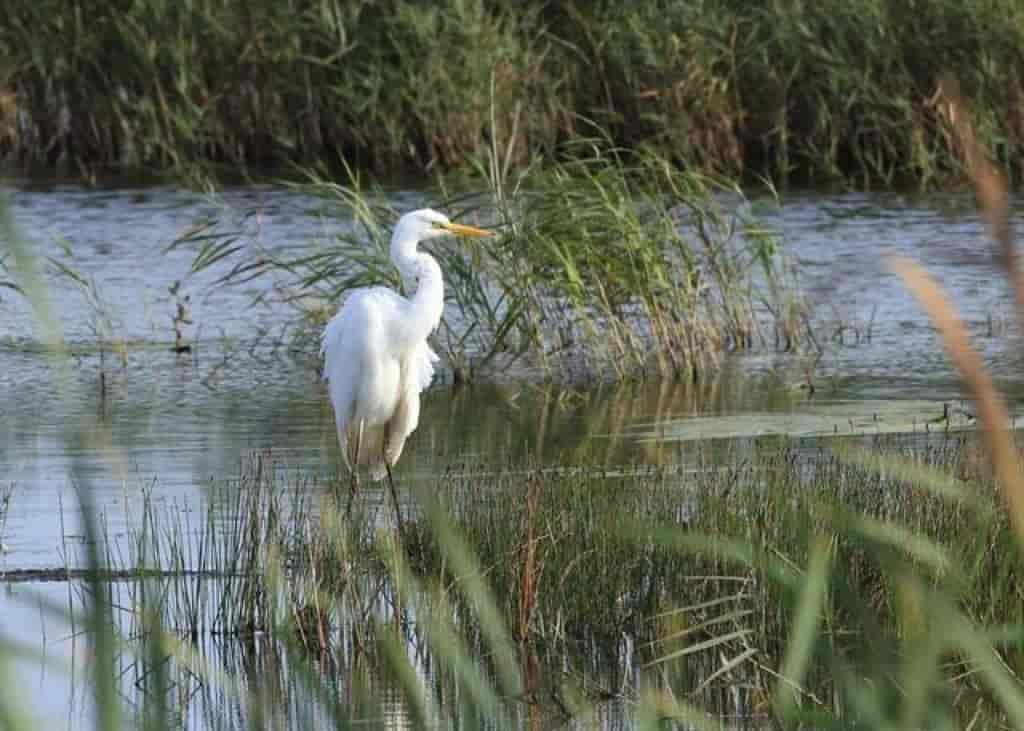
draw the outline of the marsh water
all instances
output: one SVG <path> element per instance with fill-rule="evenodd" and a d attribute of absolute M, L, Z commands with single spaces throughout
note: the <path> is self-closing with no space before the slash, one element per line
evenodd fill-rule
<path fill-rule="evenodd" d="M 296 315 L 272 279 L 257 279 L 237 288 L 217 285 L 223 267 L 189 275 L 195 249 L 166 247 L 190 227 L 212 216 L 237 229 L 243 246 L 279 253 L 323 245 L 348 223 L 325 215 L 318 200 L 271 186 L 227 189 L 212 197 L 168 187 L 90 189 L 18 182 L 9 184 L 16 222 L 38 251 L 72 266 L 95 284 L 92 296 L 69 278 L 50 273 L 47 280 L 72 357 L 71 379 L 60 389 L 28 308 L 17 294 L 0 289 L 0 489 L 11 497 L 0 523 L 0 576 L 77 564 L 81 539 L 75 489 L 88 488 L 112 536 L 125 535 L 145 491 L 157 501 L 197 516 L 217 507 L 209 500 L 211 484 L 238 474 L 249 453 L 271 449 L 280 468 L 332 479 L 341 471 L 329 405 L 311 348 L 293 348 L 288 327 Z M 813 367 L 815 392 L 802 388 L 811 355 L 776 352 L 770 345 L 727 357 L 719 376 L 696 383 L 650 379 L 613 386 L 563 388 L 511 377 L 492 384 L 453 389 L 442 379 L 426 396 L 420 425 L 395 474 L 400 487 L 451 470 L 503 469 L 529 463 L 572 465 L 684 462 L 713 442 L 777 433 L 809 437 L 881 421 L 913 433 L 961 394 L 933 329 L 885 265 L 886 254 L 899 253 L 921 261 L 955 297 L 993 374 L 1011 397 L 1024 392 L 1021 348 L 1010 322 L 1010 299 L 971 196 L 791 192 L 778 201 L 756 198 L 749 204 L 755 214 L 781 235 L 813 310 L 816 336 L 825 352 Z M 66 584 L 6 581 L 0 589 L 0 632 L 61 657 L 81 653 L 73 632 L 40 606 L 38 597 L 67 602 Z M 28 657 L 22 679 L 54 728 L 89 726 L 72 678 Z M 187 295 L 191 322 L 183 327 L 192 351 L 172 353 L 177 297 Z M 395 192 L 398 205 L 411 206 L 430 197 L 416 192 Z M 104 429 L 83 436 L 75 425 L 96 420 Z"/>

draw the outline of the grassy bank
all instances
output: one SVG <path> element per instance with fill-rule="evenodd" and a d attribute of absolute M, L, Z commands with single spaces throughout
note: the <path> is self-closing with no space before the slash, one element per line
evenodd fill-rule
<path fill-rule="evenodd" d="M 521 165 L 598 126 L 626 148 L 650 147 L 662 156 L 707 172 L 810 181 L 842 179 L 856 184 L 940 183 L 959 170 L 935 92 L 944 73 L 960 78 L 984 139 L 1016 175 L 1024 136 L 1018 108 L 1024 89 L 1024 10 L 1012 0 L 912 3 L 860 0 L 840 6 L 783 0 L 754 4 L 737 0 L 553 3 L 540 0 L 511 4 L 481 0 L 343 2 L 233 3 L 205 0 L 184 4 L 150 1 L 86 7 L 77 2 L 19 0 L 9 3 L 0 33 L 0 154 L 22 163 L 92 174 L 110 167 L 143 166 L 180 170 L 221 163 L 230 168 L 343 159 L 378 172 L 463 167 L 498 143 L 509 165 Z"/>

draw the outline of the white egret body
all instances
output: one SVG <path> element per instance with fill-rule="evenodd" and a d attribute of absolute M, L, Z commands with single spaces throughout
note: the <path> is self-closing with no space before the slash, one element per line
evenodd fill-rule
<path fill-rule="evenodd" d="M 325 359 L 324 378 L 328 381 L 330 398 L 334 409 L 339 445 L 349 468 L 355 476 L 360 465 L 369 465 L 372 479 L 382 479 L 399 458 L 408 437 L 418 425 L 421 392 L 430 384 L 438 357 L 427 344 L 427 338 L 440 324 L 444 302 L 442 270 L 434 258 L 416 249 L 421 241 L 449 234 L 472 236 L 491 236 L 488 231 L 451 222 L 443 214 L 424 208 L 403 215 L 396 224 L 390 246 L 390 256 L 406 282 L 417 282 L 415 291 L 409 299 L 383 286 L 354 290 L 323 331 L 321 353 Z"/>

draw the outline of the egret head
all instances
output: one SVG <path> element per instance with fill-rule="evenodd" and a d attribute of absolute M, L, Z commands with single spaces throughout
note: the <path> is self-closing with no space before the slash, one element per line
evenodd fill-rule
<path fill-rule="evenodd" d="M 422 241 L 446 235 L 454 235 L 474 237 L 483 237 L 492 236 L 491 232 L 471 226 L 451 222 L 446 216 L 432 209 L 420 209 L 405 214 L 399 220 L 395 229 L 395 239 Z"/>

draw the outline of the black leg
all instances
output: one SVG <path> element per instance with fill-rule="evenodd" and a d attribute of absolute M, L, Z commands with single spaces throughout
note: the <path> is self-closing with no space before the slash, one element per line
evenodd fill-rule
<path fill-rule="evenodd" d="M 349 494 L 346 506 L 345 514 L 346 520 L 349 516 L 357 493 L 359 489 L 359 481 L 358 468 L 353 467 L 351 471 L 351 478 Z"/>
<path fill-rule="evenodd" d="M 350 490 L 345 512 L 346 521 L 350 515 L 353 504 L 360 485 L 358 467 L 362 441 L 363 437 L 363 423 L 361 420 L 359 426 L 356 436 L 355 445 L 355 452 L 350 462 L 351 478 Z"/>
<path fill-rule="evenodd" d="M 389 486 L 396 518 L 399 535 L 403 534 L 403 523 L 396 490 L 393 479 L 390 463 L 385 454 L 384 463 L 386 469 Z"/>

